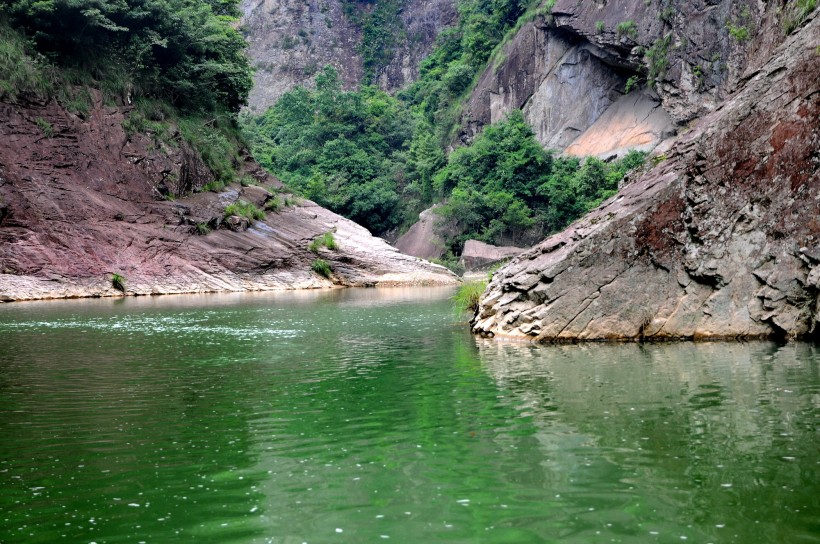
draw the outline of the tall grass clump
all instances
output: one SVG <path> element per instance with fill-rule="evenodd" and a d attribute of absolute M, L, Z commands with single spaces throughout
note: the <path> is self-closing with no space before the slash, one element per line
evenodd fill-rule
<path fill-rule="evenodd" d="M 458 316 L 469 314 L 472 318 L 478 310 L 480 297 L 487 288 L 487 281 L 473 281 L 464 283 L 459 287 L 453 298 L 455 311 Z"/>
<path fill-rule="evenodd" d="M 227 206 L 224 211 L 224 217 L 226 218 L 233 215 L 245 217 L 250 220 L 261 220 L 265 218 L 265 212 L 259 209 L 253 204 L 243 200 L 240 200 Z"/>
<path fill-rule="evenodd" d="M 311 266 L 311 270 L 322 276 L 329 279 L 332 271 L 330 264 L 326 261 L 322 259 L 318 258 L 312 262 Z"/>
<path fill-rule="evenodd" d="M 313 240 L 308 247 L 309 251 L 317 253 L 320 248 L 324 247 L 330 250 L 334 250 L 338 249 L 338 245 L 336 241 L 332 232 L 328 232 Z"/>

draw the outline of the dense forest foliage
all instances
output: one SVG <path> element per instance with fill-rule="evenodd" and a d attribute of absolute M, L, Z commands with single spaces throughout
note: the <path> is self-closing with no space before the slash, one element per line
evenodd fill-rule
<path fill-rule="evenodd" d="M 239 0 L 8 0 L 0 5 L 0 98 L 33 96 L 54 97 L 75 113 L 85 115 L 92 104 L 88 89 L 99 89 L 110 103 L 135 106 L 126 124 L 126 130 L 163 129 L 174 123 L 187 141 L 199 150 L 222 183 L 233 180 L 232 158 L 242 145 L 235 120 L 236 114 L 245 103 L 252 84 L 252 71 L 245 53 L 246 42 L 236 29 Z"/>
<path fill-rule="evenodd" d="M 608 163 L 595 159 L 560 158 L 541 148 L 520 112 L 513 112 L 508 119 L 485 129 L 469 146 L 461 147 L 447 155 L 460 119 L 460 108 L 490 59 L 523 22 L 552 6 L 538 0 L 458 0 L 458 25 L 441 33 L 432 53 L 421 63 L 419 79 L 393 97 L 369 85 L 357 91 L 343 91 L 337 72 L 328 66 L 315 79 L 315 89 L 297 88 L 283 95 L 276 105 L 259 117 L 243 117 L 243 126 L 257 160 L 301 194 L 382 234 L 412 224 L 420 211 L 437 202 L 444 202 L 438 209 L 449 261 L 461 252 L 464 241 L 471 238 L 493 243 L 531 243 L 565 226 L 614 193 L 624 174 L 643 162 L 643 154 L 633 153 L 621 160 Z M 397 14 L 402 0 L 346 0 L 345 14 L 362 29 L 361 52 L 368 81 L 373 81 L 389 59 L 401 29 Z"/>
<path fill-rule="evenodd" d="M 358 92 L 343 92 L 337 71 L 327 66 L 316 78 L 315 90 L 298 88 L 287 93 L 261 117 L 248 120 L 246 127 L 258 161 L 275 173 L 288 185 L 305 196 L 368 227 L 375 232 L 383 232 L 399 225 L 402 217 L 400 194 L 404 187 L 406 153 L 412 134 L 413 122 L 409 111 L 396 99 L 373 87 L 364 87 Z"/>
<path fill-rule="evenodd" d="M 519 111 L 514 111 L 507 119 L 486 128 L 470 145 L 458 148 L 447 157 L 425 119 L 404 102 L 370 86 L 357 91 L 342 91 L 338 73 L 328 66 L 316 77 L 316 89 L 297 88 L 287 93 L 261 117 L 244 117 L 244 126 L 258 162 L 277 174 L 293 189 L 379 233 L 414 222 L 419 211 L 434 202 L 446 201 L 438 210 L 446 227 L 448 252 L 458 256 L 465 240 L 473 238 L 492 243 L 531 243 L 548 233 L 561 229 L 616 191 L 618 183 L 629 170 L 643 163 L 642 153 L 630 153 L 623 159 L 606 163 L 593 157 L 585 159 L 556 157 L 541 147 Z"/>

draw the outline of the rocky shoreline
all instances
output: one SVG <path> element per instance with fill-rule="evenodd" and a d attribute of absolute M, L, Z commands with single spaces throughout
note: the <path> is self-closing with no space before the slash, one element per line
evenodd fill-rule
<path fill-rule="evenodd" d="M 510 337 L 546 342 L 592 340 L 790 338 L 816 336 L 820 305 L 820 147 L 820 60 L 817 50 L 820 22 L 815 13 L 801 30 L 790 35 L 765 65 L 748 73 L 739 89 L 714 112 L 698 120 L 663 154 L 655 154 L 653 169 L 627 183 L 618 194 L 561 233 L 555 234 L 498 271 L 482 298 L 472 331 L 483 336 Z"/>
<path fill-rule="evenodd" d="M 212 192 L 205 188 L 213 179 L 199 156 L 176 135 L 170 143 L 161 143 L 151 134 L 127 134 L 122 126 L 129 109 L 105 105 L 98 92 L 92 109 L 82 118 L 54 102 L 0 103 L 0 209 L 0 301 L 123 295 L 112 283 L 114 273 L 123 277 L 128 295 L 327 288 L 339 286 L 455 285 L 460 280 L 444 267 L 402 253 L 361 226 L 307 200 L 288 194 L 281 183 L 248 158 L 236 165 L 242 181 Z M 251 207 L 259 217 L 253 219 L 229 213 L 232 205 Z M 330 233 L 336 241 L 332 249 L 311 242 Z M 328 267 L 323 274 L 313 270 L 319 261 Z"/>

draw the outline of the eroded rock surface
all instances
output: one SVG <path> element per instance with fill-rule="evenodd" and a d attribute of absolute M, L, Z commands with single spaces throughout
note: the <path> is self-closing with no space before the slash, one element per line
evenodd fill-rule
<path fill-rule="evenodd" d="M 460 261 L 467 271 L 474 271 L 484 269 L 492 265 L 521 254 L 527 249 L 513 246 L 497 246 L 489 244 L 476 240 L 467 240 L 464 245 Z"/>
<path fill-rule="evenodd" d="M 802 29 L 788 37 L 763 67 L 749 69 L 737 92 L 681 136 L 665 155 L 656 156 L 657 166 L 625 186 L 617 195 L 563 232 L 550 237 L 497 272 L 482 300 L 473 324 L 475 333 L 550 341 L 608 339 L 797 336 L 815 333 L 820 289 L 820 65 L 820 22 L 815 13 Z"/>
<path fill-rule="evenodd" d="M 337 68 L 346 88 L 358 87 L 364 75 L 362 59 L 358 48 L 362 39 L 361 31 L 346 16 L 344 10 L 346 0 L 243 0 L 242 5 L 243 15 L 242 22 L 249 44 L 248 53 L 255 67 L 254 84 L 249 100 L 250 109 L 258 114 L 273 105 L 280 96 L 298 85 L 310 85 L 317 71 L 328 64 Z M 455 23 L 457 15 L 454 0 L 407 0 L 398 14 L 400 34 L 396 36 L 397 43 L 391 52 L 390 61 L 377 73 L 377 83 L 383 90 L 394 91 L 417 79 L 419 62 L 431 52 L 436 37 L 442 29 Z M 357 10 L 371 9 L 373 5 L 363 2 L 356 5 Z"/>
<path fill-rule="evenodd" d="M 125 277 L 128 294 L 144 294 L 328 287 L 333 285 L 364 286 L 456 283 L 456 278 L 444 268 L 403 254 L 358 225 L 308 201 L 297 201 L 268 212 L 265 219 L 252 222 L 240 216 L 224 217 L 226 206 L 241 199 L 264 209 L 273 199 L 284 200 L 259 186 L 232 186 L 221 192 L 195 192 L 212 179 L 196 153 L 178 139 L 172 146 L 145 134 L 128 137 L 122 128 L 123 110 L 104 106 L 98 95 L 87 119 L 78 118 L 54 103 L 0 104 L 0 246 L 0 300 L 118 295 L 110 279 L 114 272 Z M 246 177 L 270 188 L 280 184 L 249 159 L 241 166 Z M 319 249 L 317 255 L 306 248 L 313 239 L 331 230 L 339 246 L 338 250 Z M 310 270 L 315 258 L 325 259 L 333 269 L 329 280 Z M 48 135 L 37 125 L 52 127 Z"/>
<path fill-rule="evenodd" d="M 419 215 L 419 220 L 411 226 L 409 230 L 397 239 L 394 245 L 398 249 L 405 254 L 426 259 L 438 259 L 443 255 L 445 246 L 443 241 L 437 232 L 437 224 L 441 219 L 435 212 L 436 205 L 423 211 Z"/>

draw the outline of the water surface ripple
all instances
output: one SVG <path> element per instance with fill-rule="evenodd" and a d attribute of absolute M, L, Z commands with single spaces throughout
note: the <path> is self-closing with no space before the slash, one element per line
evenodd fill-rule
<path fill-rule="evenodd" d="M 539 543 L 820 542 L 819 454 L 820 378 L 817 347 L 796 343 L 531 346 L 476 339 L 453 319 L 447 289 L 350 290 L 325 292 L 192 296 L 0 305 L 0 542 L 87 542 L 342 543 L 388 542 Z"/>

